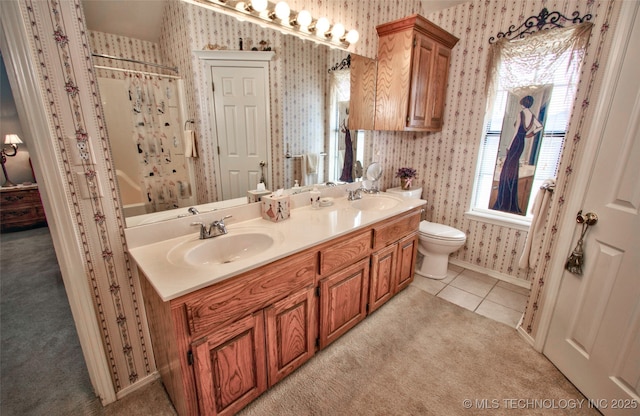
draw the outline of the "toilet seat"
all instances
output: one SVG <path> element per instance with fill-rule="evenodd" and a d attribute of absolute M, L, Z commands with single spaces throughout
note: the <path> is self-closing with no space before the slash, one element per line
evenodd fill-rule
<path fill-rule="evenodd" d="M 461 231 L 455 228 L 442 224 L 435 223 L 426 221 L 421 221 L 419 225 L 419 233 L 425 237 L 437 240 L 450 241 L 462 241 L 466 239 L 466 235 Z"/>

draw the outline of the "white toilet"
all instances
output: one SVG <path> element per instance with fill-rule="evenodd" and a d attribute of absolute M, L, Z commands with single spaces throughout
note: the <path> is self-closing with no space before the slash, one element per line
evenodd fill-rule
<path fill-rule="evenodd" d="M 443 279 L 447 277 L 448 263 L 449 255 L 463 246 L 466 240 L 466 235 L 461 231 L 455 228 L 445 225 L 431 222 L 425 220 L 420 222 L 419 227 L 419 242 L 418 251 L 422 255 L 422 259 L 418 258 L 416 266 L 416 273 L 422 276 L 433 279 Z M 413 188 L 409 190 L 404 190 L 399 187 L 386 189 L 386 192 L 395 194 L 407 198 L 420 199 L 422 192 L 422 188 Z"/>

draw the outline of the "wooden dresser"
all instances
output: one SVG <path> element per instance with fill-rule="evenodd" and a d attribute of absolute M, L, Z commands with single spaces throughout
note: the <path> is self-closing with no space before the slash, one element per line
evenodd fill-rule
<path fill-rule="evenodd" d="M 47 224 L 37 184 L 31 185 L 22 185 L 0 188 L 0 233 L 23 230 L 44 226 Z"/>

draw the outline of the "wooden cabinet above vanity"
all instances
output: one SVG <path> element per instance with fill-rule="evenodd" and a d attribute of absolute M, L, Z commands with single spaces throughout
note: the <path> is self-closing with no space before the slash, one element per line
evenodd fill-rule
<path fill-rule="evenodd" d="M 157 293 L 152 276 L 144 275 L 144 267 L 140 267 L 140 278 L 157 366 L 173 404 L 180 415 L 233 415 L 266 390 L 284 378 L 313 356 L 318 349 L 324 348 L 344 334 L 412 281 L 417 247 L 417 232 L 422 208 L 413 204 L 411 208 L 365 225 L 354 227 L 350 231 L 322 241 L 279 259 L 166 301 Z M 310 219 L 317 218 L 318 211 L 310 211 Z M 349 216 L 348 209 L 334 211 Z M 186 276 L 174 276 L 180 280 Z"/>
<path fill-rule="evenodd" d="M 458 41 L 456 37 L 419 15 L 413 15 L 402 19 L 377 26 L 379 41 L 378 45 L 375 120 L 374 124 L 375 130 L 418 131 L 441 131 L 443 124 L 443 116 L 451 50 Z"/>

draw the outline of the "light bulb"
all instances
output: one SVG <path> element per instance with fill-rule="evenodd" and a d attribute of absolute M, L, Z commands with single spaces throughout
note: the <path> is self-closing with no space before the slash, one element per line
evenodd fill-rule
<path fill-rule="evenodd" d="M 315 28 L 317 37 L 318 36 L 323 36 L 326 32 L 329 29 L 330 25 L 329 21 L 325 18 L 321 16 L 316 22 Z"/>
<path fill-rule="evenodd" d="M 268 0 L 252 0 L 251 3 L 251 8 L 257 12 L 262 12 L 266 10 L 268 5 Z"/>
<path fill-rule="evenodd" d="M 275 16 L 284 21 L 289 18 L 290 12 L 290 8 L 288 4 L 284 1 L 281 1 L 276 4 L 275 9 Z"/>
<path fill-rule="evenodd" d="M 353 29 L 348 32 L 347 31 L 346 40 L 349 44 L 353 44 L 356 43 L 359 39 L 359 33 L 354 29 Z"/>
<path fill-rule="evenodd" d="M 334 40 L 338 40 L 344 35 L 345 31 L 345 26 L 340 23 L 336 23 L 333 27 L 331 31 L 331 35 Z"/>
<path fill-rule="evenodd" d="M 245 12 L 247 7 L 245 3 L 246 2 L 240 2 L 236 3 L 235 8 L 239 11 Z"/>
<path fill-rule="evenodd" d="M 301 10 L 298 14 L 296 19 L 297 23 L 300 27 L 307 27 L 311 24 L 312 20 L 312 16 L 311 16 L 310 12 L 309 12 L 305 10 Z"/>

